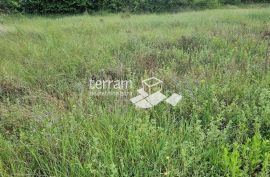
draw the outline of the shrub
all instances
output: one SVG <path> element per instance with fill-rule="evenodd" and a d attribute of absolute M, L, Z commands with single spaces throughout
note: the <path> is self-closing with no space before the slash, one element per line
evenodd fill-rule
<path fill-rule="evenodd" d="M 0 11 L 9 12 L 11 12 L 19 10 L 20 6 L 19 0 L 1 0 L 0 3 Z"/>
<path fill-rule="evenodd" d="M 57 1 L 53 0 L 22 0 L 21 2 L 22 8 L 23 8 L 25 12 L 34 13 L 80 13 L 85 11 L 91 7 L 92 3 L 91 1 L 87 0 L 68 0 L 70 1 L 60 0 Z"/>
<path fill-rule="evenodd" d="M 81 13 L 87 11 L 99 11 L 101 10 L 115 12 L 123 11 L 140 12 L 154 12 L 169 11 L 173 10 L 187 7 L 200 8 L 215 8 L 223 4 L 237 4 L 241 3 L 262 2 L 270 2 L 270 0 L 97 0 L 99 1 L 93 0 L 2 0 L 0 3 L 0 8 L 3 11 L 11 11 L 18 10 L 30 13 Z"/>
<path fill-rule="evenodd" d="M 227 175 L 232 176 L 240 176 L 244 174 L 246 174 L 243 176 L 267 176 L 268 173 L 269 175 L 269 164 L 270 160 L 269 151 L 269 140 L 267 140 L 263 139 L 260 133 L 257 127 L 257 129 L 252 139 L 248 138 L 246 142 L 243 144 L 238 143 L 234 143 L 233 147 L 232 148 L 232 152 L 229 152 L 229 149 L 226 147 L 224 150 L 222 161 L 223 167 L 227 174 Z"/>

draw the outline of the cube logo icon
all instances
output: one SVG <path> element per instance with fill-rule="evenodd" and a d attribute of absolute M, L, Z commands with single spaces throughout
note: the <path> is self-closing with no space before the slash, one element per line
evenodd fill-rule
<path fill-rule="evenodd" d="M 142 81 L 142 85 L 144 90 L 148 93 L 150 94 L 153 93 L 157 92 L 162 90 L 163 82 L 162 80 L 161 82 L 161 80 L 154 77 L 152 77 L 147 79 L 146 79 Z"/>
<path fill-rule="evenodd" d="M 161 92 L 163 88 L 163 81 L 155 77 L 152 77 L 141 81 L 143 82 L 142 83 L 142 88 L 138 89 L 137 91 L 139 95 L 130 99 L 130 100 L 136 107 L 144 109 L 150 108 L 156 105 L 157 105 L 163 101 L 173 106 L 177 106 L 176 105 L 182 98 L 182 96 L 180 94 L 174 93 L 169 97 L 161 93 Z"/>

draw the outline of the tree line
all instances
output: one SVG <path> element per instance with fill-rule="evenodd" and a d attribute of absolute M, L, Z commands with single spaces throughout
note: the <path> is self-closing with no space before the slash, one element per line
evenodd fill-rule
<path fill-rule="evenodd" d="M 59 13 L 57 14 L 66 13 L 70 13 L 95 12 L 99 11 L 122 12 L 157 12 L 177 10 L 177 9 L 190 7 L 191 8 L 213 8 L 227 4 L 252 3 L 261 3 L 270 2 L 270 0 L 0 0 L 0 11 L 9 12 L 16 12 L 33 13 L 44 14 Z"/>

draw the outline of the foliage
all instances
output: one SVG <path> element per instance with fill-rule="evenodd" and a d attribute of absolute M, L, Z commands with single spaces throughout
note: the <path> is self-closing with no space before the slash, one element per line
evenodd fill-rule
<path fill-rule="evenodd" d="M 243 176 L 244 174 L 250 176 L 268 176 L 270 172 L 270 156 L 269 151 L 270 153 L 270 144 L 269 140 L 265 140 L 261 137 L 260 133 L 257 128 L 254 137 L 253 135 L 252 139 L 248 138 L 246 142 L 244 144 L 240 144 L 236 143 L 233 146 L 232 151 L 230 154 L 228 148 L 225 147 L 223 156 L 222 161 L 224 168 L 228 176 Z"/>
<path fill-rule="evenodd" d="M 4 11 L 21 11 L 29 13 L 39 13 L 43 14 L 52 13 L 72 13 L 93 12 L 100 11 L 123 12 L 127 11 L 132 12 L 156 12 L 177 10 L 177 9 L 190 7 L 195 8 L 214 8 L 219 6 L 223 4 L 237 4 L 242 3 L 261 2 L 270 2 L 269 0 L 213 0 L 155 0 L 157 1 L 149 0 L 93 0 L 49 0 L 2 0 L 0 3 L 0 8 Z"/>
<path fill-rule="evenodd" d="M 13 12 L 21 9 L 20 8 L 21 5 L 19 0 L 1 0 L 0 3 L 0 13 L 1 11 L 6 12 Z"/>
<path fill-rule="evenodd" d="M 58 16 L 12 15 L 0 14 L 0 176 L 184 176 L 269 176 L 270 104 L 270 67 L 269 63 L 270 15 L 270 7 L 247 7 L 242 8 L 190 11 L 183 13 L 175 13 L 134 15 L 126 12 L 121 14 Z M 135 95 L 140 82 L 150 76 L 154 76 L 164 81 L 164 94 L 170 95 L 169 91 L 181 93 L 184 97 L 175 107 L 162 103 L 149 110 L 136 109 L 129 99 Z M 88 81 L 91 77 L 104 78 L 125 78 L 134 82 L 134 94 L 129 97 L 113 97 L 89 96 Z"/>

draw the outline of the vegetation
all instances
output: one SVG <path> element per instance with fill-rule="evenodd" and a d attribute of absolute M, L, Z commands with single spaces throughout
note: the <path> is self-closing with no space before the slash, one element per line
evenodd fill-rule
<path fill-rule="evenodd" d="M 270 44 L 270 6 L 263 8 L 246 8 L 209 10 L 170 14 L 131 15 L 127 13 L 89 16 L 85 15 L 63 17 L 50 17 L 15 15 L 0 15 L 0 176 L 121 176 L 259 176 L 264 177 L 270 175 L 270 64 L 269 52 Z M 174 107 L 162 103 L 149 110 L 136 109 L 129 101 L 130 97 L 102 96 L 88 96 L 88 80 L 94 76 L 98 78 L 125 78 L 133 81 L 136 89 L 142 79 L 154 76 L 164 81 L 166 90 L 182 93 L 184 99 Z"/>
<path fill-rule="evenodd" d="M 1 0 L 0 5 L 0 10 L 9 11 L 13 12 L 16 11 L 30 13 L 50 14 L 53 13 L 71 13 L 94 12 L 98 11 L 125 12 L 152 12 L 171 11 L 175 11 L 184 8 L 215 8 L 227 4 L 253 3 L 259 2 L 262 3 L 270 2 L 270 0 L 56 0 L 58 1 L 52 0 Z"/>

